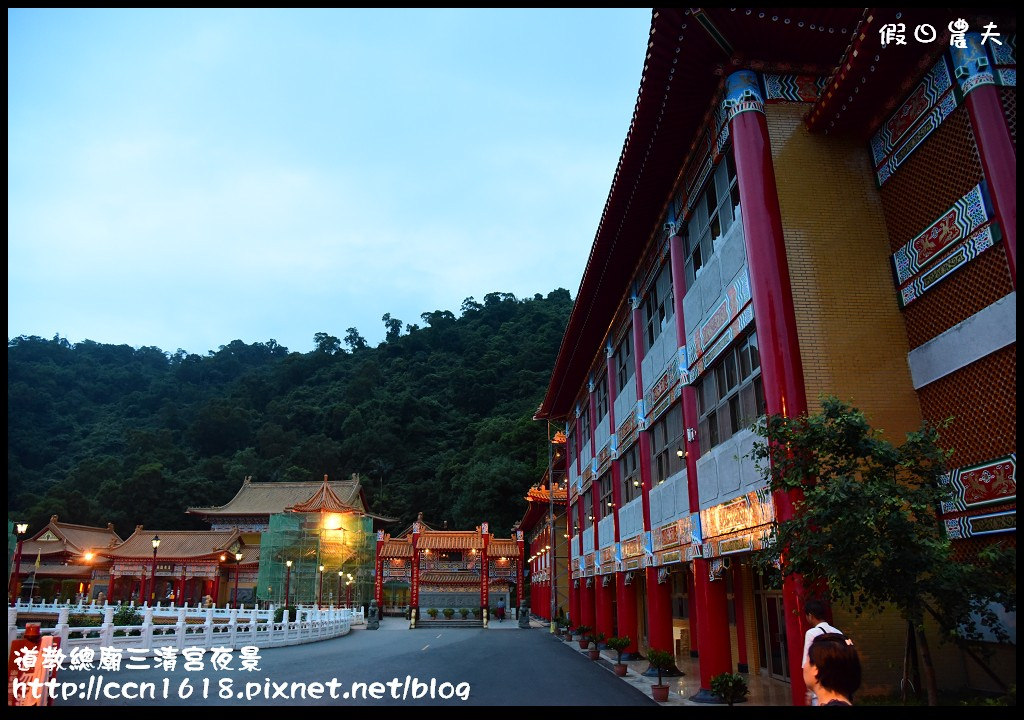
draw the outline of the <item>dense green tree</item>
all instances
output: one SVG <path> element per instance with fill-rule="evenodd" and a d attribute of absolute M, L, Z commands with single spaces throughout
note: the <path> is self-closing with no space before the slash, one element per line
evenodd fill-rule
<path fill-rule="evenodd" d="M 568 291 L 560 290 L 521 300 L 508 293 L 489 293 L 481 303 L 467 297 L 459 317 L 445 309 L 422 314 L 423 326 L 407 325 L 385 314 L 386 340 L 371 349 L 353 327 L 343 341 L 326 332 L 316 333 L 311 353 L 290 352 L 274 341 L 248 344 L 236 339 L 205 355 L 82 341 L 72 346 L 65 338 L 17 337 L 8 341 L 8 505 L 11 516 L 28 517 L 36 529 L 55 512 L 68 522 L 116 523 L 118 531 L 127 535 L 138 522 L 154 529 L 203 526 L 182 511 L 188 506 L 226 503 L 247 474 L 263 481 L 307 480 L 361 473 L 374 510 L 410 522 L 421 510 L 429 520 L 470 527 L 486 519 L 497 529 L 508 528 L 523 512 L 520 497 L 547 467 L 542 427 L 530 419 L 542 397 L 571 305 Z"/>
<path fill-rule="evenodd" d="M 897 447 L 873 430 L 862 412 L 834 398 L 823 398 L 821 413 L 793 418 L 767 416 L 755 428 L 764 440 L 757 443 L 752 456 L 767 475 L 772 490 L 799 493 L 793 518 L 773 526 L 772 544 L 754 557 L 763 570 L 768 570 L 783 556 L 783 573 L 801 575 L 808 587 L 826 587 L 830 596 L 859 614 L 892 605 L 915 631 L 924 662 L 929 704 L 936 705 L 937 691 L 924 624 L 926 614 L 937 622 L 943 641 L 952 641 L 980 661 L 969 645 L 980 637 L 978 621 L 997 635 L 1005 635 L 992 608 L 995 603 L 1015 612 L 1015 545 L 990 544 L 971 560 L 962 562 L 954 556 L 951 542 L 937 516 L 940 502 L 949 498 L 950 486 L 941 481 L 950 454 L 941 448 L 937 427 L 926 424 Z"/>

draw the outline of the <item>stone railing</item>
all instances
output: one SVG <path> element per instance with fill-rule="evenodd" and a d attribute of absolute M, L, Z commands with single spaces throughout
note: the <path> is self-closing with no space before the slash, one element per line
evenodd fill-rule
<path fill-rule="evenodd" d="M 345 609 L 299 610 L 299 619 L 291 620 L 285 610 L 281 622 L 274 622 L 271 611 L 229 609 L 226 622 L 215 622 L 215 608 L 195 609 L 178 608 L 174 625 L 154 623 L 156 608 L 142 607 L 142 625 L 114 626 L 113 621 L 116 606 L 107 605 L 102 608 L 102 624 L 98 626 L 69 627 L 70 606 L 63 606 L 58 610 L 57 624 L 51 628 L 43 628 L 40 634 L 60 637 L 65 656 L 74 648 L 86 646 L 123 648 L 135 655 L 152 655 L 154 648 L 173 647 L 179 650 L 191 647 L 211 648 L 224 647 L 234 650 L 244 646 L 269 647 L 301 644 L 334 638 L 349 633 L 353 623 L 362 620 L 361 610 L 358 621 L 353 612 Z M 24 636 L 24 628 L 17 627 L 19 607 L 10 607 L 8 611 L 8 640 L 10 653 L 11 643 Z M 270 619 L 260 619 L 259 614 L 271 612 Z M 32 611 L 38 612 L 38 603 Z"/>
<path fill-rule="evenodd" d="M 77 603 L 19 601 L 9 606 L 11 610 L 16 610 L 23 614 L 57 614 L 63 609 L 68 609 L 70 614 L 101 615 L 106 607 L 119 608 L 123 606 L 134 607 L 143 612 L 149 607 L 147 603 L 124 602 L 100 604 L 94 601 Z M 152 608 L 154 617 L 177 617 L 180 611 L 184 609 L 188 617 L 205 617 L 205 610 L 212 609 L 215 618 L 228 618 L 233 610 L 229 607 L 219 607 L 207 608 L 201 605 L 185 605 L 180 607 L 174 604 L 157 602 Z M 255 616 L 259 620 L 265 621 L 273 617 L 275 607 L 272 603 L 267 609 L 259 609 L 254 605 L 247 608 L 244 603 L 237 610 L 245 617 Z"/>

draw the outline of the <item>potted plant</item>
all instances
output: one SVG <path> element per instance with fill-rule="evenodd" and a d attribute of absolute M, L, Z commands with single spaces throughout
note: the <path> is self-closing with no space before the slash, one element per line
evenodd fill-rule
<path fill-rule="evenodd" d="M 613 667 L 616 675 L 621 677 L 627 675 L 627 667 L 622 661 L 622 653 L 632 642 L 629 636 L 620 637 L 614 636 L 607 640 L 607 647 L 613 650 L 617 653 L 617 662 Z"/>
<path fill-rule="evenodd" d="M 722 698 L 729 706 L 733 706 L 736 702 L 743 702 L 746 698 L 748 694 L 748 687 L 746 679 L 741 674 L 723 673 L 712 678 L 710 683 L 712 692 Z"/>
<path fill-rule="evenodd" d="M 431 619 L 436 619 L 439 612 L 437 608 L 429 608 L 427 612 Z"/>
<path fill-rule="evenodd" d="M 652 696 L 655 701 L 660 702 L 667 702 L 669 693 L 669 686 L 662 683 L 662 673 L 671 669 L 674 665 L 674 657 L 669 653 L 665 651 L 654 649 L 650 649 L 647 654 L 648 660 L 651 666 L 657 670 L 658 674 L 658 683 L 652 686 Z"/>
<path fill-rule="evenodd" d="M 588 641 L 588 655 L 591 660 L 598 660 L 600 656 L 600 650 L 599 646 L 606 638 L 605 634 L 601 633 L 597 633 L 589 636 Z M 593 644 L 593 648 L 589 646 Z"/>
<path fill-rule="evenodd" d="M 467 608 L 461 608 L 459 612 L 463 620 L 467 619 L 470 613 L 469 609 Z"/>
<path fill-rule="evenodd" d="M 455 611 L 453 608 L 448 607 L 443 610 L 444 617 L 449 620 L 453 618 Z"/>
<path fill-rule="evenodd" d="M 585 625 L 581 625 L 576 628 L 574 633 L 577 637 L 580 649 L 587 649 L 589 642 L 588 636 L 592 629 L 592 627 Z"/>

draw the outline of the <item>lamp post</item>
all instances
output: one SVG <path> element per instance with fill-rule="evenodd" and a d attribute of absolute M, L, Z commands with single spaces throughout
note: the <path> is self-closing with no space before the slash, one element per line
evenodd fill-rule
<path fill-rule="evenodd" d="M 325 570 L 325 566 L 320 564 L 319 569 L 319 584 L 317 604 L 317 609 L 319 610 L 322 604 L 323 575 Z"/>
<path fill-rule="evenodd" d="M 16 602 L 20 594 L 20 563 L 21 561 L 24 536 L 27 531 L 28 523 L 17 523 L 15 527 L 17 536 L 17 543 L 15 557 L 14 575 L 12 580 L 13 588 L 11 595 L 12 602 Z"/>
<path fill-rule="evenodd" d="M 238 590 L 240 570 L 240 566 L 243 555 L 241 551 L 235 552 L 236 567 L 234 593 L 234 606 L 237 610 L 239 606 L 238 599 Z"/>
<path fill-rule="evenodd" d="M 346 583 L 346 607 L 351 608 L 352 604 L 352 590 L 353 578 L 351 574 L 348 574 Z"/>
<path fill-rule="evenodd" d="M 339 603 L 339 607 L 341 606 L 342 598 L 342 588 L 343 576 L 344 574 L 342 570 L 338 570 L 338 588 L 337 595 Z"/>
<path fill-rule="evenodd" d="M 286 581 L 284 597 L 284 606 L 288 607 L 290 603 L 290 573 L 293 561 L 289 559 L 286 562 Z"/>
<path fill-rule="evenodd" d="M 156 534 L 152 540 L 153 554 L 150 583 L 151 587 L 151 605 L 156 596 L 155 578 L 156 568 L 156 561 L 158 548 L 161 542 L 159 536 Z"/>

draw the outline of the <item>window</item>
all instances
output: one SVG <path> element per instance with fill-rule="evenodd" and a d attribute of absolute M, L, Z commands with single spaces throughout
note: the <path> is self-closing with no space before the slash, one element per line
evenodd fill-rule
<path fill-rule="evenodd" d="M 612 514 L 614 510 L 613 489 L 611 472 L 606 472 L 600 479 L 598 484 L 600 495 L 599 509 L 598 507 L 599 518 L 604 518 Z"/>
<path fill-rule="evenodd" d="M 632 377 L 635 370 L 632 353 L 632 335 L 631 330 L 627 332 L 619 344 L 616 349 L 614 358 L 617 375 L 618 386 L 616 391 L 621 392 L 627 383 Z"/>
<path fill-rule="evenodd" d="M 699 382 L 696 390 L 699 418 L 699 439 L 701 452 L 705 453 L 752 423 L 766 412 L 756 333 L 750 333 L 741 342 L 727 350 L 705 374 Z"/>
<path fill-rule="evenodd" d="M 673 290 L 671 280 L 671 269 L 669 263 L 665 263 L 662 267 L 644 299 L 645 351 L 649 350 L 673 317 Z"/>
<path fill-rule="evenodd" d="M 677 403 L 669 408 L 651 428 L 652 458 L 652 484 L 661 483 L 684 468 L 684 458 L 679 457 L 677 451 L 683 447 L 683 427 L 681 406 Z"/>
<path fill-rule="evenodd" d="M 597 425 L 601 423 L 608 412 L 608 400 L 609 402 L 608 390 L 607 373 L 604 373 L 596 386 L 596 407 Z"/>
<path fill-rule="evenodd" d="M 589 529 L 594 523 L 593 506 L 592 502 L 593 494 L 593 484 L 583 493 L 583 525 L 584 529 Z"/>
<path fill-rule="evenodd" d="M 637 446 L 635 442 L 628 450 L 621 454 L 618 461 L 620 465 L 620 502 L 625 504 L 641 495 L 640 477 L 637 460 Z"/>
<path fill-rule="evenodd" d="M 724 236 L 738 215 L 739 193 L 731 147 L 725 154 L 725 158 L 711 174 L 703 190 L 694 205 L 684 235 L 684 243 L 686 250 L 686 261 L 685 266 L 687 289 L 691 286 L 709 260 L 715 249 L 715 243 Z"/>
<path fill-rule="evenodd" d="M 566 448 L 568 454 L 567 461 L 571 470 L 575 470 L 572 467 L 578 459 L 578 452 L 576 442 L 576 428 L 574 424 L 568 428 Z"/>

